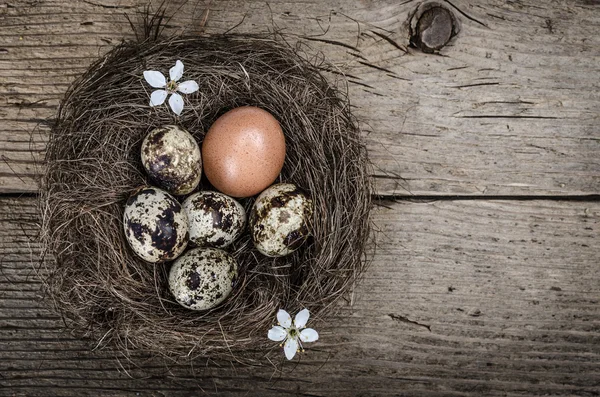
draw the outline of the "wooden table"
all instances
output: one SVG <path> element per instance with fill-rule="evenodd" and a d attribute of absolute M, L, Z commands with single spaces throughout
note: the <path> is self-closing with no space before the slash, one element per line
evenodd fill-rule
<path fill-rule="evenodd" d="M 168 10 L 173 15 L 165 34 L 282 31 L 291 42 L 304 42 L 307 54 L 323 53 L 350 80 L 349 92 L 374 164 L 378 204 L 373 213 L 378 247 L 371 266 L 337 317 L 318 319 L 322 337 L 297 363 L 285 364 L 281 373 L 270 367 L 221 367 L 210 361 L 198 365 L 196 378 L 175 364 L 168 371 L 152 360 L 139 369 L 117 363 L 111 351 L 92 351 L 93 344 L 72 337 L 40 292 L 40 281 L 30 262 L 37 258 L 36 161 L 42 159 L 48 129 L 63 93 L 94 59 L 133 34 L 123 13 L 133 16 L 143 3 L 135 0 L 0 0 L 0 363 L 0 396 L 195 396 L 200 395 L 323 396 L 465 396 L 600 395 L 600 86 L 600 2 L 595 0 L 543 1 L 459 0 L 441 1 L 460 21 L 460 33 L 436 55 L 409 48 L 407 21 L 420 2 L 395 0 L 213 1 L 169 2 Z"/>

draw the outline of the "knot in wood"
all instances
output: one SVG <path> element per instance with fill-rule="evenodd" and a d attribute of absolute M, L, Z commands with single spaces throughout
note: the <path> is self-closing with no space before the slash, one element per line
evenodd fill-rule
<path fill-rule="evenodd" d="M 413 20 L 411 32 L 411 44 L 426 53 L 432 53 L 444 47 L 457 32 L 457 28 L 456 21 L 452 13 L 447 9 L 440 5 L 431 5 L 421 12 L 416 12 L 413 16 Z M 414 22 L 416 19 L 416 25 Z"/>

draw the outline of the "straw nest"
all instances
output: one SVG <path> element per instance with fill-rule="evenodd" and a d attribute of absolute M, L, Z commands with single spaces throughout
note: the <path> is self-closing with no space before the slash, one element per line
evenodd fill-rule
<path fill-rule="evenodd" d="M 266 338 L 267 330 L 274 324 L 276 311 L 282 307 L 293 313 L 306 306 L 316 320 L 336 307 L 335 302 L 346 293 L 365 267 L 364 248 L 369 234 L 370 186 L 367 154 L 345 95 L 325 80 L 318 66 L 305 59 L 283 42 L 258 37 L 221 35 L 123 43 L 93 64 L 88 71 L 71 86 L 62 103 L 48 143 L 40 204 L 43 219 L 42 240 L 53 261 L 47 285 L 56 307 L 72 327 L 101 346 L 107 346 L 125 354 L 142 351 L 170 357 L 248 358 L 256 363 L 275 344 Z M 287 156 L 279 181 L 294 182 L 312 196 L 315 210 L 310 241 L 292 255 L 278 259 L 262 256 L 253 246 L 248 232 L 229 249 L 239 263 L 240 277 L 232 295 L 220 306 L 207 312 L 189 311 L 179 306 L 168 292 L 167 277 L 169 264 L 148 264 L 134 256 L 125 239 L 122 222 L 124 203 L 137 187 L 149 183 L 140 161 L 140 145 L 147 132 L 166 124 L 177 124 L 190 131 L 200 144 L 210 125 L 224 112 L 245 104 L 267 109 L 280 121 L 286 138 Z M 167 71 L 178 58 L 185 64 L 184 78 L 197 81 L 201 90 L 187 97 L 182 117 L 176 117 L 166 106 L 148 107 L 150 88 L 142 78 L 143 70 Z M 248 211 L 254 199 L 246 199 L 241 201 Z M 199 189 L 211 188 L 204 179 Z"/>

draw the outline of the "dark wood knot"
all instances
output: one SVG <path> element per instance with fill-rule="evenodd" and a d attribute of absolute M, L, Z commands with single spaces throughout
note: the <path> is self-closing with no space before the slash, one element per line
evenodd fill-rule
<path fill-rule="evenodd" d="M 424 53 L 434 53 L 442 48 L 457 34 L 459 29 L 457 21 L 452 12 L 445 7 L 437 3 L 426 3 L 418 6 L 411 17 L 410 24 L 410 42 L 411 46 L 421 49 Z"/>

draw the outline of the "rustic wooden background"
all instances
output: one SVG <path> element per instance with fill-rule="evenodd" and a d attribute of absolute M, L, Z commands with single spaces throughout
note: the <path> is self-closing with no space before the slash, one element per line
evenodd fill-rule
<path fill-rule="evenodd" d="M 283 31 L 291 41 L 307 43 L 307 53 L 323 52 L 350 80 L 349 91 L 375 166 L 378 205 L 373 214 L 379 245 L 369 270 L 337 317 L 317 319 L 322 338 L 298 362 L 285 364 L 280 372 L 271 367 L 233 367 L 200 362 L 193 377 L 187 367 L 169 366 L 150 360 L 139 368 L 118 364 L 110 351 L 94 351 L 92 343 L 72 337 L 40 293 L 40 282 L 30 263 L 41 251 L 34 239 L 37 231 L 35 162 L 43 157 L 47 128 L 67 87 L 94 59 L 133 34 L 123 13 L 133 16 L 146 3 L 134 0 L 0 0 L 0 396 L 148 396 L 249 395 L 274 396 L 513 396 L 600 396 L 600 2 L 596 0 L 549 1 L 441 0 L 459 19 L 462 32 L 436 56 L 408 47 L 407 18 L 420 2 L 407 0 L 202 1 L 168 2 L 173 16 L 166 33 L 260 32 Z"/>

